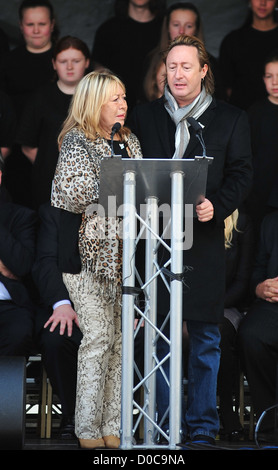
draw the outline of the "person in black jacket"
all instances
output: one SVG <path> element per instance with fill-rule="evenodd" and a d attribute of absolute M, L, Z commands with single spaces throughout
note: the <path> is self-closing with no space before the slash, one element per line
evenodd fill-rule
<path fill-rule="evenodd" d="M 224 38 L 220 46 L 219 57 L 219 67 L 222 77 L 222 81 L 226 96 L 225 99 L 234 105 L 246 110 L 257 100 L 266 97 L 266 91 L 263 83 L 261 79 L 263 72 L 264 61 L 267 55 L 277 46 L 278 36 L 278 27 L 276 11 L 277 3 L 275 0 L 267 1 L 250 0 L 247 17 L 243 25 L 239 28 L 229 32 Z"/>
<path fill-rule="evenodd" d="M 4 160 L 9 154 L 12 146 L 14 142 L 14 138 L 16 126 L 16 118 L 15 111 L 10 98 L 4 91 L 0 89 L 0 148 L 1 154 Z"/>
<path fill-rule="evenodd" d="M 30 288 L 30 283 L 28 277 L 30 275 L 35 256 L 35 240 L 37 225 L 37 221 L 36 214 L 30 209 L 9 202 L 3 194 L 0 187 L 0 355 L 5 356 L 25 356 L 28 360 L 28 356 L 35 350 L 33 339 L 34 327 L 34 308 Z M 4 167 L 4 161 L 0 154 L 0 186 Z"/>
<path fill-rule="evenodd" d="M 120 77 L 125 84 L 127 91 L 128 109 L 131 110 L 135 104 L 143 98 L 143 81 L 146 71 L 146 58 L 150 52 L 158 43 L 166 3 L 165 0 L 115 0 L 114 9 L 115 14 L 99 26 L 95 35 L 92 51 L 92 64 L 95 70 L 103 68 L 107 68 Z"/>
<path fill-rule="evenodd" d="M 178 36 L 170 45 L 166 54 L 166 66 L 167 82 L 163 97 L 155 101 L 137 106 L 130 117 L 129 125 L 138 138 L 145 158 L 193 158 L 197 155 L 202 155 L 201 145 L 194 131 L 187 121 L 187 117 L 192 117 L 200 122 L 208 156 L 215 157 L 208 170 L 206 196 L 202 202 L 196 206 L 196 216 L 193 221 L 193 247 L 183 253 L 183 265 L 193 267 L 191 271 L 187 273 L 186 282 L 189 288 L 185 290 L 183 316 L 187 323 L 190 341 L 188 391 L 188 401 L 186 415 L 186 430 L 193 441 L 202 441 L 214 443 L 219 427 L 218 415 L 216 408 L 216 387 L 220 356 L 219 342 L 220 338 L 218 324 L 223 320 L 225 288 L 225 268 L 224 221 L 236 208 L 240 208 L 250 189 L 252 177 L 250 134 L 247 114 L 243 111 L 213 98 L 214 87 L 209 58 L 202 42 L 193 36 Z M 158 298 L 158 313 L 161 323 L 169 311 L 169 300 L 160 292 Z M 158 345 L 158 353 L 161 358 L 161 352 Z"/>
<path fill-rule="evenodd" d="M 63 36 L 56 44 L 53 51 L 53 73 L 55 69 L 57 75 L 56 79 L 49 83 L 45 83 L 34 91 L 25 106 L 17 129 L 16 142 L 21 145 L 22 151 L 32 164 L 32 208 L 37 209 L 41 204 L 50 200 L 51 186 L 59 154 L 57 140 L 60 129 L 67 115 L 69 107 L 76 85 L 84 75 L 89 65 L 89 57 L 90 53 L 86 44 L 77 37 L 69 36 Z"/>
<path fill-rule="evenodd" d="M 239 328 L 238 337 L 241 359 L 250 389 L 252 401 L 257 418 L 270 407 L 278 403 L 277 365 L 278 361 L 278 212 L 277 210 L 265 216 L 261 225 L 260 240 L 251 281 L 251 288 L 256 297 Z M 273 416 L 269 413 L 263 421 L 262 428 L 271 428 Z"/>
<path fill-rule="evenodd" d="M 277 156 L 278 146 L 278 138 L 276 125 L 278 118 L 278 94 L 277 90 L 278 86 L 278 50 L 274 49 L 265 59 L 262 79 L 267 93 L 266 97 L 256 100 L 253 104 L 247 111 L 249 119 L 251 135 L 251 140 L 253 159 L 253 182 L 251 191 L 246 203 L 246 211 L 251 217 L 254 225 L 256 240 L 258 242 L 260 235 L 260 225 L 265 215 L 275 210 L 275 201 L 272 208 L 272 199 L 275 195 L 277 188 L 278 162 Z"/>
<path fill-rule="evenodd" d="M 60 438 L 72 438 L 74 434 L 74 421 L 76 390 L 77 358 L 78 349 L 82 336 L 79 326 L 77 316 L 62 278 L 62 272 L 78 272 L 80 268 L 80 263 L 77 240 L 78 230 L 81 220 L 80 216 L 56 208 L 48 203 L 41 205 L 39 212 L 40 224 L 38 234 L 36 258 L 32 272 L 34 281 L 40 293 L 40 300 L 36 317 L 36 340 L 45 367 L 53 389 L 61 401 L 62 417 L 60 428 Z"/>
<path fill-rule="evenodd" d="M 20 2 L 18 14 L 19 18 L 20 28 L 23 38 L 23 42 L 6 54 L 4 59 L 0 65 L 0 86 L 10 98 L 14 107 L 18 124 L 25 106 L 31 98 L 31 94 L 40 86 L 51 81 L 54 75 L 52 63 L 52 59 L 53 47 L 56 41 L 58 33 L 55 18 L 54 10 L 51 3 L 47 0 L 24 0 Z M 19 145 L 14 142 L 10 153 L 6 160 L 5 167 L 5 176 L 7 188 L 14 202 L 26 206 L 31 207 L 31 172 L 32 168 L 31 164 L 22 152 Z"/>

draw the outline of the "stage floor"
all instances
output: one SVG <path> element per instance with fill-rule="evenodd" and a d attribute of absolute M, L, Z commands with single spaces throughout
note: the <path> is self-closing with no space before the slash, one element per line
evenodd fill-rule
<path fill-rule="evenodd" d="M 250 427 L 248 421 L 245 427 L 243 440 L 232 442 L 219 437 L 216 441 L 216 445 L 214 446 L 187 443 L 181 446 L 177 447 L 175 451 L 171 451 L 168 447 L 159 445 L 149 448 L 143 446 L 138 438 L 135 446 L 129 451 L 124 451 L 121 449 L 113 451 L 117 456 L 123 453 L 129 453 L 133 455 L 140 454 L 146 455 L 151 454 L 161 455 L 173 452 L 178 454 L 188 450 L 209 451 L 213 450 L 218 451 L 230 451 L 229 454 L 238 454 L 240 450 L 240 456 L 249 451 L 268 450 L 278 450 L 278 441 L 277 436 L 269 442 L 258 440 L 257 444 L 255 440 L 250 438 Z M 67 451 L 71 458 L 75 459 L 75 451 L 79 451 L 78 456 L 83 450 L 79 448 L 77 439 L 61 439 L 59 436 L 59 428 L 60 418 L 52 419 L 52 427 L 51 438 L 40 438 L 38 428 L 35 421 L 29 420 L 25 430 L 24 451 Z M 108 449 L 98 449 L 92 453 L 97 453 L 101 452 L 104 455 L 112 452 Z M 256 456 L 259 453 L 255 452 Z M 236 457 L 233 455 L 232 458 Z"/>
<path fill-rule="evenodd" d="M 45 439 L 39 438 L 36 434 L 36 430 L 32 431 L 33 432 L 27 431 L 26 433 L 24 446 L 24 450 L 79 450 L 77 439 L 60 439 L 58 435 L 57 431 L 52 432 L 52 436 L 50 439 L 44 438 Z M 259 449 L 255 442 L 247 439 L 237 442 L 233 442 L 217 439 L 215 446 L 201 445 L 195 445 L 188 443 L 178 447 L 176 450 L 192 450 L 196 449 L 211 450 L 254 450 Z M 154 450 L 158 452 L 163 452 L 170 449 L 159 444 L 148 450 Z M 141 445 L 139 440 L 132 450 L 139 451 L 145 450 L 143 445 Z M 273 445 L 272 443 L 266 443 L 266 445 Z"/>
<path fill-rule="evenodd" d="M 18 463 L 19 459 L 27 465 L 33 466 L 35 460 L 50 468 L 61 463 L 72 468 L 78 468 L 82 465 L 89 469 L 93 465 L 99 465 L 103 467 L 109 464 L 119 468 L 140 468 L 154 464 L 166 466 L 183 465 L 190 469 L 203 464 L 207 469 L 209 465 L 221 465 L 237 467 L 243 465 L 247 468 L 255 464 L 265 468 L 272 465 L 277 454 L 278 446 L 274 449 L 271 443 L 260 449 L 254 442 L 248 439 L 235 443 L 218 439 L 215 446 L 195 445 L 190 444 L 173 450 L 158 445 L 151 448 L 145 448 L 139 445 L 130 450 L 117 449 L 117 450 L 104 449 L 84 450 L 79 448 L 77 440 L 61 440 L 53 433 L 51 439 L 40 439 L 34 434 L 27 432 L 23 451 L 10 453 L 9 461 Z"/>

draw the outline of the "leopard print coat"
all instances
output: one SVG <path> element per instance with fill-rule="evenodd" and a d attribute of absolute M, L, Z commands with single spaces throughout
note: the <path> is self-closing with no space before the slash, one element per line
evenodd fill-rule
<path fill-rule="evenodd" d="M 51 202 L 53 206 L 75 213 L 82 213 L 82 221 L 79 232 L 79 248 L 83 270 L 92 273 L 93 282 L 92 288 L 96 288 L 97 282 L 99 293 L 108 301 L 114 301 L 120 294 L 121 287 L 122 257 L 122 241 L 119 235 L 117 218 L 99 217 L 97 213 L 88 211 L 89 206 L 98 203 L 99 193 L 100 169 L 101 160 L 111 154 L 111 147 L 104 138 L 98 137 L 93 141 L 87 138 L 84 132 L 75 128 L 67 133 L 63 141 L 52 185 Z M 142 158 L 142 153 L 139 141 L 134 134 L 130 134 L 126 141 L 131 158 Z"/>

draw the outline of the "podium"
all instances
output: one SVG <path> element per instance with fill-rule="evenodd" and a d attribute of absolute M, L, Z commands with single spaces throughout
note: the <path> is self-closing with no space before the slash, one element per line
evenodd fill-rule
<path fill-rule="evenodd" d="M 122 217 L 123 254 L 122 329 L 122 395 L 121 446 L 124 450 L 138 448 L 157 448 L 157 436 L 161 434 L 168 443 L 158 448 L 176 449 L 176 444 L 181 441 L 181 405 L 182 377 L 182 295 L 183 250 L 191 248 L 193 241 L 193 218 L 196 214 L 194 207 L 204 199 L 210 157 L 196 157 L 192 159 L 125 159 L 117 156 L 104 158 L 101 163 L 100 181 L 99 209 L 105 215 Z M 158 275 L 163 277 L 170 295 L 170 339 L 165 336 L 162 328 L 157 328 L 157 285 Z M 162 373 L 169 387 L 169 435 L 165 433 L 157 420 L 156 403 L 158 391 L 156 389 L 156 374 L 159 369 Z M 142 376 L 134 360 L 134 341 L 143 322 L 144 332 L 144 372 Z M 143 236 L 145 241 L 145 279 L 141 279 L 136 268 L 135 258 L 136 248 Z M 169 345 L 169 354 L 159 362 L 156 353 L 156 344 L 159 337 Z M 161 246 L 168 252 L 169 258 L 162 266 L 158 266 L 157 253 Z M 144 296 L 143 309 L 136 303 L 139 283 L 139 290 Z M 164 372 L 163 363 L 170 359 L 170 374 L 168 378 Z M 134 437 L 139 428 L 142 433 L 141 443 L 137 444 Z M 143 398 L 136 401 L 134 395 L 139 389 L 144 391 Z M 169 271 L 171 279 L 168 285 L 165 279 L 165 270 Z M 134 370 L 139 378 L 139 383 L 134 386 Z M 135 313 L 138 318 L 138 326 L 134 328 Z"/>

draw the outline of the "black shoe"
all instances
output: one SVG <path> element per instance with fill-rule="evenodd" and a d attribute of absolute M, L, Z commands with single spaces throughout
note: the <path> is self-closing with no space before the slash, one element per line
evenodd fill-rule
<path fill-rule="evenodd" d="M 76 439 L 74 417 L 70 417 L 64 416 L 66 417 L 62 417 L 62 418 L 59 431 L 59 437 L 62 439 Z"/>
<path fill-rule="evenodd" d="M 197 444 L 204 444 L 215 445 L 215 439 L 207 435 L 197 434 L 199 435 L 195 435 L 192 440 L 192 443 Z"/>

